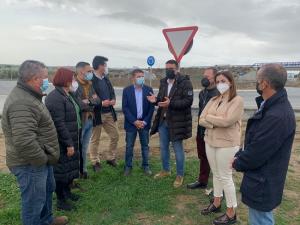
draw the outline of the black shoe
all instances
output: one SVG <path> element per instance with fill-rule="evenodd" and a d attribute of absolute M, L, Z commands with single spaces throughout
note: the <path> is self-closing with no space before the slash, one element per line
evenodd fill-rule
<path fill-rule="evenodd" d="M 73 208 L 74 207 L 65 200 L 57 200 L 57 209 L 60 210 L 67 211 L 71 211 Z"/>
<path fill-rule="evenodd" d="M 97 161 L 95 165 L 93 165 L 93 168 L 94 172 L 100 172 L 102 168 L 100 163 L 98 162 Z"/>
<path fill-rule="evenodd" d="M 132 169 L 127 167 L 126 169 L 125 167 L 124 176 L 128 176 L 132 174 L 131 173 Z"/>
<path fill-rule="evenodd" d="M 150 169 L 151 168 L 144 168 L 144 174 L 147 176 L 152 176 L 153 173 L 152 172 Z"/>
<path fill-rule="evenodd" d="M 207 187 L 207 183 L 202 183 L 197 181 L 195 182 L 187 185 L 188 190 L 189 189 L 206 189 Z"/>
<path fill-rule="evenodd" d="M 111 166 L 113 167 L 117 167 L 118 165 L 115 159 L 113 160 L 107 160 L 106 163 Z"/>
<path fill-rule="evenodd" d="M 72 193 L 69 193 L 67 196 L 68 200 L 69 198 L 70 200 L 75 202 L 79 200 L 80 198 L 80 196 L 76 194 Z"/>
<path fill-rule="evenodd" d="M 84 172 L 80 174 L 80 179 L 88 179 L 88 173 L 86 172 Z"/>
<path fill-rule="evenodd" d="M 237 222 L 237 218 L 235 213 L 234 217 L 230 218 L 225 212 L 225 214 L 221 216 L 216 218 L 213 222 L 213 224 L 218 225 L 226 225 L 235 224 Z"/>
<path fill-rule="evenodd" d="M 211 213 L 216 213 L 221 211 L 221 205 L 218 207 L 217 208 L 214 204 L 210 204 L 208 207 L 202 210 L 201 209 L 201 214 L 203 215 L 207 215 Z"/>

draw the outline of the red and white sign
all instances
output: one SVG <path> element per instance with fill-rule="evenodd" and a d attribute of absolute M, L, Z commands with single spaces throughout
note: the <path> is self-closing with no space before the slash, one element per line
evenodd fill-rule
<path fill-rule="evenodd" d="M 169 48 L 175 59 L 178 63 L 181 61 L 182 57 L 186 54 L 188 49 L 192 43 L 195 35 L 198 30 L 198 26 L 189 26 L 191 27 L 187 27 L 171 28 L 163 29 L 163 34 L 169 46 Z"/>

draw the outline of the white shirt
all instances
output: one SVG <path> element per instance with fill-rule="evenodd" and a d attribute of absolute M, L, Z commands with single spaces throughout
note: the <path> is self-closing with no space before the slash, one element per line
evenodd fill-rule
<path fill-rule="evenodd" d="M 167 95 L 168 97 L 173 86 L 175 80 L 171 80 L 169 79 L 167 80 L 168 84 L 168 91 Z"/>

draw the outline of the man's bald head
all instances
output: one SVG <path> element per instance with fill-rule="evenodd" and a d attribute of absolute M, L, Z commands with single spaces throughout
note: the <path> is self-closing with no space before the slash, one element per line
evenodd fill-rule
<path fill-rule="evenodd" d="M 287 72 L 285 68 L 282 65 L 278 64 L 266 64 L 260 68 L 257 74 L 259 80 L 264 80 L 268 82 L 271 88 L 277 92 L 278 91 L 284 88 L 285 85 L 287 80 Z"/>

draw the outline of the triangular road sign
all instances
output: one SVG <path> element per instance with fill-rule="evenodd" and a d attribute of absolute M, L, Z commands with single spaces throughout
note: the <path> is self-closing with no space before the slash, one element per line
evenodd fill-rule
<path fill-rule="evenodd" d="M 178 63 L 180 62 L 182 58 L 185 54 L 191 43 L 192 42 L 195 35 L 198 30 L 198 26 L 189 26 L 191 27 L 187 27 L 171 28 L 163 29 L 163 34 L 169 46 L 169 48 L 175 59 Z"/>

